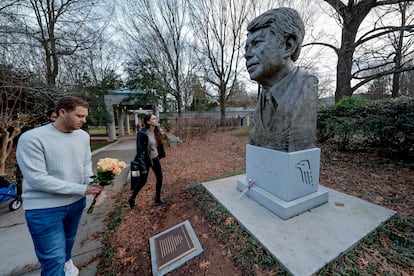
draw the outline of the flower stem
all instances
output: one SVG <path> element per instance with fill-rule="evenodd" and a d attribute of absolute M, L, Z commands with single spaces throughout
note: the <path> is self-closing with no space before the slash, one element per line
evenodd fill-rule
<path fill-rule="evenodd" d="M 99 193 L 95 195 L 92 202 L 87 211 L 87 214 L 92 214 L 97 200 L 97 198 L 100 194 L 100 191 Z"/>

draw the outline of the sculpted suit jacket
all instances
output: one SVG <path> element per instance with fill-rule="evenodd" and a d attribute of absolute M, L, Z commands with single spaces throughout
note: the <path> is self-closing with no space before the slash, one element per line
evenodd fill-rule
<path fill-rule="evenodd" d="M 318 81 L 316 77 L 298 68 L 297 68 L 268 90 L 263 90 L 260 96 L 256 107 L 254 113 L 253 123 L 250 135 L 251 144 L 286 152 L 298 151 L 315 147 L 316 139 L 317 108 L 318 98 Z M 270 115 L 268 112 L 270 107 Z"/>

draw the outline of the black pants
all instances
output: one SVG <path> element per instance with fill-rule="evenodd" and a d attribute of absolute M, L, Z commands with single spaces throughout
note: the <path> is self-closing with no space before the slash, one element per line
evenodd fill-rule
<path fill-rule="evenodd" d="M 158 201 L 161 197 L 161 189 L 163 180 L 162 169 L 161 165 L 160 160 L 157 156 L 156 158 L 152 159 L 152 163 L 151 167 L 156 177 L 156 198 Z M 132 194 L 130 199 L 134 201 L 136 197 L 140 190 L 144 187 L 147 182 L 148 175 L 149 171 L 149 167 L 146 173 L 141 172 L 140 170 L 140 175 L 138 183 L 134 186 Z"/>

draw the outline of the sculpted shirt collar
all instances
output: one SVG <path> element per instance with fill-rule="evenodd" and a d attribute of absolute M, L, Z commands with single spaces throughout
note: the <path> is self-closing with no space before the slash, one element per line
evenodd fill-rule
<path fill-rule="evenodd" d="M 300 68 L 296 67 L 295 69 L 291 71 L 291 72 L 278 82 L 267 90 L 263 89 L 265 94 L 270 93 L 277 102 L 280 102 L 280 99 L 284 99 L 282 98 L 290 91 L 287 91 L 292 80 Z"/>

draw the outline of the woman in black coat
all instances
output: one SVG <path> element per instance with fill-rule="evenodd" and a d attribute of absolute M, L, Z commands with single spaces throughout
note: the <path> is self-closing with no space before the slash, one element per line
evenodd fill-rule
<path fill-rule="evenodd" d="M 136 209 L 135 200 L 138 193 L 146 183 L 148 177 L 149 169 L 151 167 L 156 177 L 156 190 L 155 203 L 162 205 L 166 205 L 169 203 L 165 200 L 161 199 L 161 189 L 163 180 L 162 169 L 160 161 L 161 158 L 165 157 L 165 153 L 162 141 L 162 136 L 158 124 L 157 118 L 154 114 L 149 114 L 144 117 L 144 126 L 137 134 L 137 153 L 134 160 L 138 164 L 138 168 L 140 172 L 140 176 L 137 184 L 133 188 L 132 194 L 128 202 L 131 209 Z"/>

